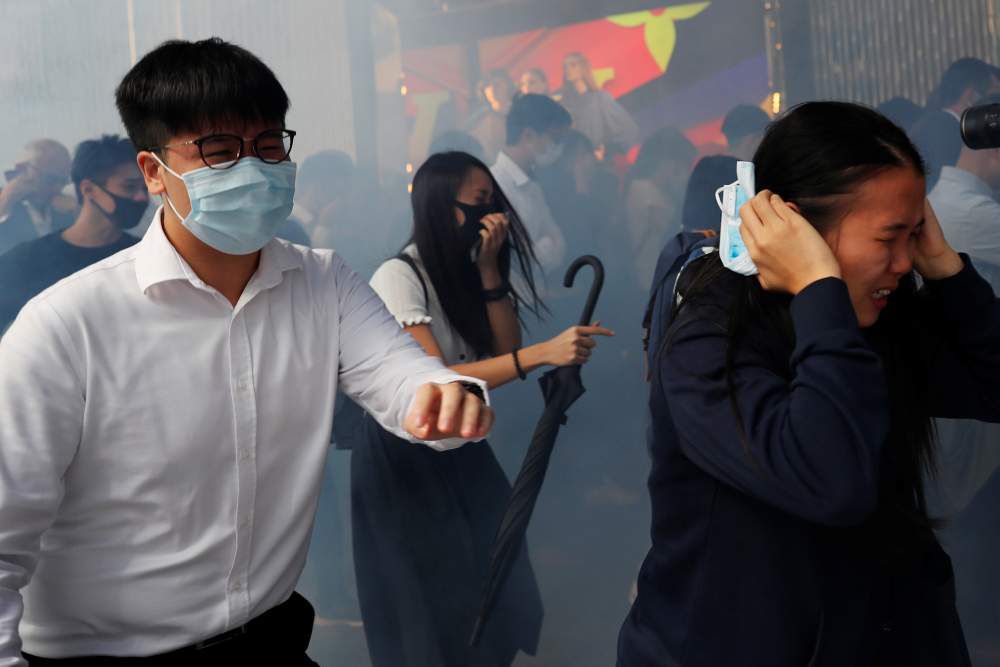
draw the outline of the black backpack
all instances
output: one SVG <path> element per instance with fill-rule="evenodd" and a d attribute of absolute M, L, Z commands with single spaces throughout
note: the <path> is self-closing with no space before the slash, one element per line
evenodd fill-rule
<path fill-rule="evenodd" d="M 654 360 L 654 356 L 664 332 L 668 329 L 677 297 L 676 289 L 679 277 L 684 268 L 693 261 L 717 250 L 718 238 L 703 231 L 682 231 L 672 238 L 665 246 L 658 259 L 649 297 L 642 324 L 644 364 L 646 380 L 650 381 Z"/>

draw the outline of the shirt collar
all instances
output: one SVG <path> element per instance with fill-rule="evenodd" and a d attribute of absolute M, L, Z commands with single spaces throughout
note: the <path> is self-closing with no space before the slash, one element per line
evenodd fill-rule
<path fill-rule="evenodd" d="M 531 179 L 519 165 L 501 149 L 498 154 L 496 162 L 493 169 L 507 174 L 517 187 L 521 187 L 530 181 Z"/>
<path fill-rule="evenodd" d="M 208 286 L 199 278 L 170 242 L 162 228 L 162 216 L 163 208 L 161 204 L 154 215 L 153 221 L 137 247 L 135 268 L 138 284 L 143 293 L 156 284 L 178 280 L 185 280 L 199 288 L 204 289 Z M 304 268 L 304 261 L 301 252 L 276 239 L 272 239 L 262 250 L 259 266 L 250 282 L 262 290 L 279 284 L 285 271 Z"/>
<path fill-rule="evenodd" d="M 965 189 L 993 199 L 993 191 L 990 186 L 976 175 L 963 169 L 951 166 L 943 166 L 941 171 L 940 180 L 949 181 L 956 184 Z"/>

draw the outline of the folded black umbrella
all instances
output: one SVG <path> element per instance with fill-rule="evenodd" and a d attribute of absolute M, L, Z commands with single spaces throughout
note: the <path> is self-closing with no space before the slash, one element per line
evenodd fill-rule
<path fill-rule="evenodd" d="M 551 455 L 560 426 L 566 423 L 566 411 L 585 391 L 581 378 L 581 366 L 573 365 L 557 368 L 544 374 L 539 381 L 545 401 L 544 411 L 538 422 L 522 466 L 513 486 L 508 506 L 497 533 L 492 550 L 490 569 L 484 587 L 480 611 L 469 644 L 477 645 L 496 600 L 524 539 L 528 524 L 545 477 Z M 594 271 L 594 280 L 579 324 L 584 327 L 591 324 L 594 310 L 604 282 L 603 264 L 593 255 L 577 258 L 568 270 L 563 284 L 568 288 L 572 287 L 576 275 L 583 266 L 590 265 Z"/>

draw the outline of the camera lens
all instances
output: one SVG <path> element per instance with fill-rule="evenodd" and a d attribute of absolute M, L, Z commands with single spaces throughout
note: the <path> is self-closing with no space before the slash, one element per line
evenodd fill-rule
<path fill-rule="evenodd" d="M 1000 103 L 994 103 L 969 108 L 962 114 L 961 123 L 961 132 L 963 141 L 969 148 L 976 149 L 1000 148 Z"/>

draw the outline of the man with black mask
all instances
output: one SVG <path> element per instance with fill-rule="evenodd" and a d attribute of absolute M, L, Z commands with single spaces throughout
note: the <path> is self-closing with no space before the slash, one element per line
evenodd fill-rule
<path fill-rule="evenodd" d="M 138 238 L 123 232 L 138 225 L 147 209 L 149 200 L 145 183 L 136 163 L 136 151 L 129 140 L 115 135 L 106 135 L 98 139 L 84 141 L 77 147 L 71 168 L 71 176 L 80 205 L 80 212 L 71 226 L 19 245 L 0 256 L 0 332 L 12 322 L 23 305 L 35 295 L 63 278 L 136 243 Z"/>

